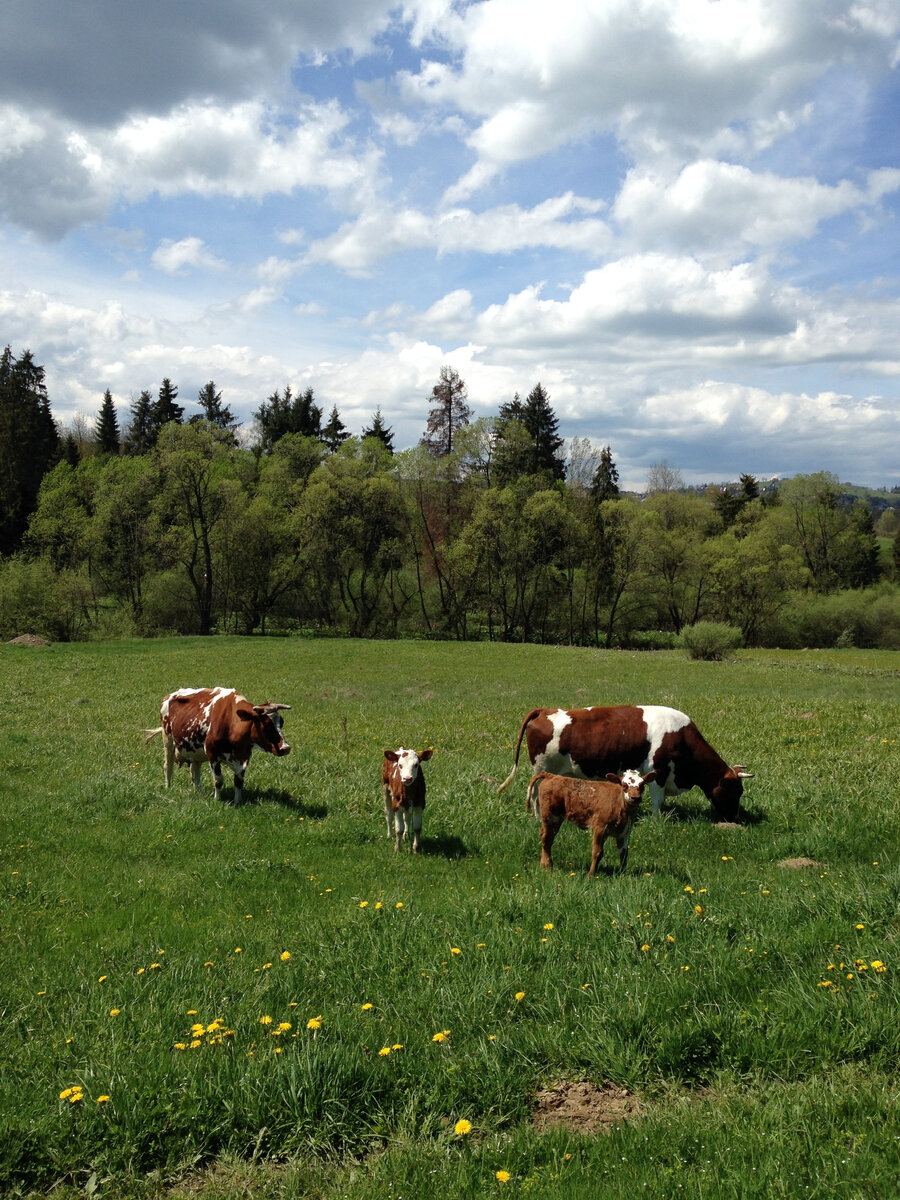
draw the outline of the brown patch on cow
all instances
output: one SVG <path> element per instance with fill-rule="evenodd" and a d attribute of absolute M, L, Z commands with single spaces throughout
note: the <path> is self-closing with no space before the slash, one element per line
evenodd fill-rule
<path fill-rule="evenodd" d="M 623 1088 L 606 1081 L 599 1086 L 586 1081 L 562 1081 L 538 1092 L 533 1122 L 538 1130 L 562 1126 L 578 1133 L 590 1133 L 610 1128 L 638 1115 L 640 1110 L 636 1097 Z"/>
<path fill-rule="evenodd" d="M 7 643 L 9 645 L 20 645 L 34 647 L 46 647 L 52 644 L 50 641 L 38 635 L 30 634 L 24 634 L 18 636 Z"/>
<path fill-rule="evenodd" d="M 779 867 L 789 869 L 801 869 L 811 867 L 820 867 L 824 865 L 815 860 L 807 857 L 796 857 L 782 860 L 776 864 Z"/>
<path fill-rule="evenodd" d="M 745 826 L 736 822 L 725 821 L 715 822 L 713 827 L 720 830 L 727 830 L 725 831 L 744 829 Z"/>

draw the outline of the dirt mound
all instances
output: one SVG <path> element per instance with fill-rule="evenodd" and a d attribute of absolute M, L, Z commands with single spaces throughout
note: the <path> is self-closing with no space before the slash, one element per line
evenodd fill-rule
<path fill-rule="evenodd" d="M 7 645 L 21 645 L 35 647 L 43 647 L 50 646 L 51 642 L 44 638 L 38 635 L 28 634 L 23 634 L 9 641 Z"/>
<path fill-rule="evenodd" d="M 823 865 L 817 861 L 807 857 L 796 857 L 782 860 L 776 864 L 779 867 L 789 869 L 799 869 L 811 867 L 820 867 Z"/>
<path fill-rule="evenodd" d="M 556 1126 L 563 1126 L 579 1133 L 589 1133 L 610 1127 L 638 1114 L 639 1108 L 636 1098 L 626 1090 L 608 1082 L 598 1086 L 585 1081 L 563 1081 L 539 1092 L 536 1097 L 536 1108 L 533 1120 L 536 1128 L 544 1129 Z"/>

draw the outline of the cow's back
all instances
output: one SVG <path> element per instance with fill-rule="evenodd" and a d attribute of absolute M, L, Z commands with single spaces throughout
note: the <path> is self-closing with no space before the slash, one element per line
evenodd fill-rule
<path fill-rule="evenodd" d="M 634 706 L 596 706 L 574 710 L 543 709 L 528 726 L 527 741 L 529 756 L 535 768 L 558 774 L 602 778 L 608 773 L 630 768 L 642 769 L 652 748 L 642 708 Z"/>

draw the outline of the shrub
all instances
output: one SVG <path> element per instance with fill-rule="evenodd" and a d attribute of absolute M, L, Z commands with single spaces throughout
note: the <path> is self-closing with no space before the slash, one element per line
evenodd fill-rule
<path fill-rule="evenodd" d="M 730 656 L 742 643 L 742 635 L 739 629 L 730 625 L 717 622 L 701 621 L 683 629 L 678 642 L 687 651 L 690 659 L 720 661 Z"/>

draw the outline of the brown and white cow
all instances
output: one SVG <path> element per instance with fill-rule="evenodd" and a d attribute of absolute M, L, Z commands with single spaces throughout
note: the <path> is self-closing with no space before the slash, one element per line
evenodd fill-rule
<path fill-rule="evenodd" d="M 594 876 L 602 856 L 604 842 L 609 835 L 615 837 L 619 853 L 620 869 L 624 870 L 627 862 L 631 825 L 645 787 L 657 778 L 654 770 L 643 776 L 636 770 L 626 770 L 621 777 L 610 772 L 604 780 L 587 780 L 540 772 L 531 778 L 526 797 L 526 811 L 529 807 L 541 821 L 541 866 L 549 869 L 553 867 L 551 851 L 554 840 L 563 822 L 568 821 L 583 829 L 592 829 L 592 859 L 589 876 Z"/>
<path fill-rule="evenodd" d="M 145 744 L 161 733 L 164 737 L 164 767 L 166 788 L 170 786 L 174 764 L 189 763 L 192 781 L 198 790 L 201 785 L 201 764 L 208 760 L 213 774 L 216 800 L 220 799 L 222 784 L 221 764 L 225 763 L 234 773 L 234 805 L 242 803 L 244 777 L 253 747 L 280 756 L 288 755 L 291 746 L 283 739 L 281 710 L 290 710 L 290 705 L 271 703 L 254 705 L 233 689 L 219 687 L 196 689 L 183 688 L 164 697 L 161 707 L 162 726 L 145 731 Z"/>
<path fill-rule="evenodd" d="M 385 749 L 382 770 L 382 792 L 388 837 L 395 836 L 394 852 L 399 852 L 402 839 L 406 837 L 408 828 L 412 830 L 412 852 L 420 852 L 422 820 L 425 805 L 426 785 L 421 763 L 429 760 L 433 753 L 433 747 L 419 753 L 401 746 L 396 751 Z"/>
<path fill-rule="evenodd" d="M 707 743 L 691 719 L 681 711 L 663 706 L 619 706 L 572 709 L 534 709 L 525 718 L 520 729 L 512 772 L 496 791 L 502 792 L 515 778 L 522 740 L 527 735 L 527 750 L 535 772 L 546 772 L 589 779 L 604 779 L 609 772 L 618 773 L 631 768 L 644 774 L 654 769 L 657 778 L 649 785 L 654 811 L 658 815 L 665 795 L 675 795 L 697 786 L 705 793 L 719 819 L 737 820 L 744 779 L 752 776 L 741 766 L 730 767 Z"/>

